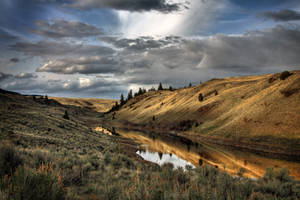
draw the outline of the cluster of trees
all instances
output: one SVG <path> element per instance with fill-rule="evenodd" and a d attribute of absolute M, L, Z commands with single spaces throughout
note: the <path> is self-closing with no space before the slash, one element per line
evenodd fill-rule
<path fill-rule="evenodd" d="M 208 96 L 214 93 L 216 97 L 218 94 L 219 94 L 217 90 L 213 90 L 215 91 L 212 91 L 206 94 L 205 96 Z M 198 99 L 200 102 L 204 100 L 204 96 L 201 92 L 198 97 Z"/>
<path fill-rule="evenodd" d="M 126 100 L 123 94 L 121 94 L 120 99 L 120 103 L 116 102 L 108 113 L 113 112 L 118 110 L 125 104 L 130 100 L 135 97 L 137 97 L 146 93 L 147 91 L 147 90 L 143 88 L 139 88 L 138 92 L 137 92 L 133 94 L 132 88 L 131 90 L 129 90 Z M 157 89 L 159 91 L 164 90 L 162 83 L 160 82 Z M 149 91 L 156 91 L 156 89 L 154 87 L 148 90 Z M 171 91 L 173 91 L 174 90 L 172 86 L 170 86 L 169 89 Z"/>
<path fill-rule="evenodd" d="M 129 91 L 126 99 L 125 99 L 123 94 L 121 94 L 120 99 L 120 105 L 117 101 L 113 106 L 109 112 L 113 112 L 118 110 L 130 100 L 135 97 L 139 96 L 146 93 L 147 92 L 146 89 L 139 88 L 138 92 L 137 92 L 133 94 L 132 88 L 130 91 L 129 89 Z"/>

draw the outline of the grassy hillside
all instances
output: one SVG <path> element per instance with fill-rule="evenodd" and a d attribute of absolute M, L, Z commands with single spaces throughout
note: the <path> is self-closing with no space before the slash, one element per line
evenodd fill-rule
<path fill-rule="evenodd" d="M 221 139 L 225 142 L 235 141 L 237 144 L 240 143 L 272 144 L 281 148 L 288 148 L 294 151 L 296 147 L 300 151 L 300 71 L 293 71 L 291 76 L 290 76 L 281 81 L 280 74 L 271 74 L 256 76 L 233 77 L 224 79 L 214 79 L 198 85 L 173 91 L 165 90 L 148 92 L 131 100 L 116 113 L 116 125 L 125 124 L 143 129 L 156 129 L 159 131 L 169 130 L 181 133 L 185 131 L 184 135 L 196 137 L 203 137 L 215 141 L 215 138 Z M 201 92 L 203 96 L 203 101 L 199 101 L 199 95 Z"/>
<path fill-rule="evenodd" d="M 12 191 L 5 189 L 3 194 L 1 193 L 4 186 L 1 181 L 20 181 L 29 176 L 23 181 L 33 181 L 37 178 L 42 178 L 38 181 L 43 181 L 42 177 L 35 177 L 35 174 L 41 171 L 41 175 L 50 175 L 49 180 L 45 180 L 45 184 L 49 181 L 58 181 L 68 199 L 81 199 L 85 196 L 90 194 L 89 187 L 93 187 L 93 182 L 103 178 L 99 173 L 100 165 L 105 172 L 104 160 L 105 153 L 111 152 L 111 159 L 118 159 L 119 153 L 114 149 L 123 149 L 122 145 L 128 149 L 120 154 L 126 159 L 128 155 L 134 155 L 134 151 L 131 152 L 131 146 L 130 142 L 124 141 L 109 136 L 105 134 L 100 134 L 92 129 L 94 125 L 98 124 L 103 114 L 90 109 L 63 105 L 52 99 L 47 99 L 39 97 L 23 96 L 19 94 L 1 90 L 0 95 L 1 106 L 0 109 L 0 167 L 0 199 L 33 199 L 29 196 L 23 198 L 8 196 L 9 191 L 20 195 L 22 191 L 13 191 L 19 188 L 12 188 Z M 33 183 L 27 182 L 29 189 L 32 193 L 24 191 L 24 195 L 34 195 L 35 199 L 56 199 L 46 195 L 47 196 L 36 197 L 34 192 L 40 191 L 44 196 L 43 189 L 38 186 L 44 182 Z M 23 175 L 15 180 L 2 178 L 4 174 L 10 175 L 11 172 L 18 163 L 25 166 L 18 173 Z M 27 185 L 18 185 L 22 183 L 10 183 L 24 189 Z M 69 119 L 65 119 L 64 116 L 67 110 Z M 133 157 L 130 162 L 134 163 L 137 157 Z M 60 199 L 65 199 L 59 193 Z M 53 191 L 49 189 L 50 193 L 58 191 Z M 43 185 L 40 187 L 47 187 Z"/>
<path fill-rule="evenodd" d="M 91 98 L 73 98 L 55 97 L 49 97 L 49 99 L 53 99 L 60 103 L 64 105 L 68 105 L 77 106 L 83 108 L 87 108 L 93 110 L 97 112 L 105 112 L 109 111 L 111 107 L 115 104 L 116 100 L 105 99 Z"/>
<path fill-rule="evenodd" d="M 92 110 L 73 106 L 60 105 L 56 100 L 36 98 L 21 95 L 0 90 L 0 199 L 28 200 L 35 199 L 39 200 L 92 199 L 199 199 L 300 199 L 300 184 L 289 176 L 288 170 L 284 169 L 273 170 L 269 169 L 263 179 L 255 181 L 248 179 L 241 178 L 243 171 L 239 172 L 238 177 L 233 177 L 213 167 L 206 165 L 200 168 L 194 169 L 189 168 L 185 171 L 181 169 L 173 170 L 172 165 L 168 164 L 161 167 L 143 161 L 135 155 L 136 146 L 132 141 L 96 132 L 91 129 L 103 119 L 103 114 Z M 67 110 L 68 117 L 64 117 Z"/>

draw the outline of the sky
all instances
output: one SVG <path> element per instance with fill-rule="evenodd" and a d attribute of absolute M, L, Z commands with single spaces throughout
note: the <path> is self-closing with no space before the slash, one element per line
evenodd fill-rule
<path fill-rule="evenodd" d="M 35 94 L 52 96 L 73 97 L 119 98 L 122 92 L 125 96 L 130 88 L 135 91 L 140 87 L 148 89 L 157 86 L 160 81 L 166 87 L 177 88 L 206 81 L 210 79 L 246 75 L 254 75 L 300 69 L 300 0 L 294 0 L 170 0 L 0 0 L 0 88 L 25 94 Z"/>

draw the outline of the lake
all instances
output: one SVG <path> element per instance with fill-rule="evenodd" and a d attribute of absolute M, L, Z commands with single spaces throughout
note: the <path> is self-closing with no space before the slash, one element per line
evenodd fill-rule
<path fill-rule="evenodd" d="M 122 137 L 133 139 L 139 144 L 139 149 L 136 153 L 144 159 L 161 165 L 168 162 L 173 164 L 176 168 L 181 167 L 185 168 L 186 165 L 194 166 L 197 167 L 208 164 L 225 171 L 232 175 L 236 175 L 242 169 L 245 171 L 244 176 L 251 178 L 263 177 L 266 168 L 270 167 L 277 168 L 288 168 L 292 176 L 293 176 L 300 181 L 300 162 L 268 157 L 256 154 L 251 152 L 238 150 L 223 146 L 196 141 L 196 142 L 177 136 L 166 134 L 160 134 L 144 133 L 135 131 L 121 130 L 117 129 L 117 133 Z"/>

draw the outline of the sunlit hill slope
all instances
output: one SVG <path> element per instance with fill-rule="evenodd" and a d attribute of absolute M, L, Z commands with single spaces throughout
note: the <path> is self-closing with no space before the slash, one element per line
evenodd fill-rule
<path fill-rule="evenodd" d="M 217 138 L 222 139 L 223 143 L 234 141 L 236 145 L 240 143 L 270 144 L 287 149 L 300 149 L 300 71 L 293 71 L 291 75 L 284 79 L 280 79 L 281 73 L 256 76 L 235 77 L 222 79 L 213 79 L 202 84 L 172 91 L 168 90 L 152 91 L 132 99 L 125 104 L 120 110 L 116 112 L 114 123 L 115 125 L 139 128 L 143 130 L 154 130 L 175 132 L 193 137 L 204 137 L 211 140 Z M 200 93 L 202 93 L 203 101 L 199 100 Z"/>
<path fill-rule="evenodd" d="M 116 101 L 114 100 L 107 99 L 89 98 L 73 98 L 55 97 L 49 97 L 49 99 L 53 99 L 62 104 L 65 105 L 78 106 L 76 107 L 86 108 L 99 112 L 104 112 L 108 111 L 111 107 Z"/>

